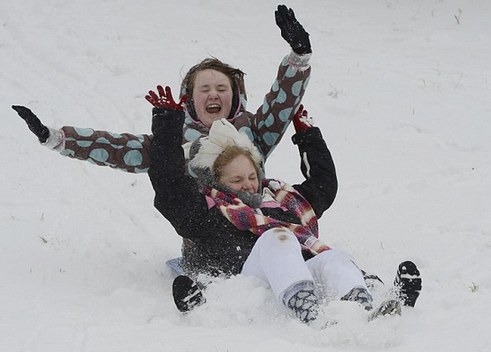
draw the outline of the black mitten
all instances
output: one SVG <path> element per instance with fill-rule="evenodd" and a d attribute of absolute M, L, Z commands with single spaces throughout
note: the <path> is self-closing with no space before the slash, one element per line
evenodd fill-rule
<path fill-rule="evenodd" d="M 45 143 L 50 135 L 49 130 L 46 126 L 42 124 L 38 117 L 28 108 L 23 106 L 17 106 L 13 105 L 12 107 L 18 114 L 21 118 L 25 120 L 29 128 L 38 138 L 41 143 Z"/>
<path fill-rule="evenodd" d="M 300 55 L 312 53 L 311 46 L 309 38 L 309 33 L 305 31 L 302 25 L 298 22 L 292 9 L 288 9 L 285 5 L 279 5 L 275 13 L 276 23 L 281 31 L 281 36 L 289 43 L 291 47 L 294 52 Z"/>

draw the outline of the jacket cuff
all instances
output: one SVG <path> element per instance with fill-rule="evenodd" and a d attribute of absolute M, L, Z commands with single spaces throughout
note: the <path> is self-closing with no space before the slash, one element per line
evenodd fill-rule
<path fill-rule="evenodd" d="M 311 53 L 301 55 L 296 53 L 292 50 L 289 55 L 288 57 L 288 61 L 289 65 L 299 70 L 299 71 L 303 71 L 307 70 L 310 66 L 309 61 L 311 57 Z"/>
<path fill-rule="evenodd" d="M 307 141 L 309 141 L 313 139 L 317 139 L 322 138 L 321 130 L 317 127 L 310 127 L 303 131 L 297 133 L 292 136 L 292 142 L 296 145 L 301 144 Z"/>
<path fill-rule="evenodd" d="M 40 144 L 50 149 L 60 152 L 64 150 L 65 146 L 65 136 L 63 131 L 58 129 L 48 128 L 49 130 L 49 136 L 46 142 Z"/>
<path fill-rule="evenodd" d="M 172 129 L 177 128 L 182 129 L 184 122 L 184 111 L 182 110 L 169 109 L 156 107 L 152 111 L 152 131 L 154 135 L 162 129 Z"/>

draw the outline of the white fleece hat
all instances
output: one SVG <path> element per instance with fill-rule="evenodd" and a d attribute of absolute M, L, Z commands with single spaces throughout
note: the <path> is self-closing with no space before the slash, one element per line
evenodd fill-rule
<path fill-rule="evenodd" d="M 214 121 L 210 129 L 208 137 L 204 137 L 193 143 L 190 149 L 189 155 L 190 159 L 189 166 L 189 170 L 192 175 L 201 176 L 196 171 L 200 169 L 206 169 L 211 170 L 213 164 L 219 155 L 224 151 L 226 147 L 234 145 L 242 148 L 250 152 L 253 160 L 259 171 L 261 168 L 262 156 L 258 149 L 250 140 L 246 134 L 239 132 L 227 119 L 223 119 Z"/>

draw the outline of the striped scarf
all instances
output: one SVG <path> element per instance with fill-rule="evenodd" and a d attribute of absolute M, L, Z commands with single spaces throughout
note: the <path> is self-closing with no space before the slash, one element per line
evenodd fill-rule
<path fill-rule="evenodd" d="M 266 231 L 273 228 L 287 228 L 296 236 L 303 249 L 310 251 L 314 255 L 330 248 L 318 240 L 318 224 L 316 214 L 308 201 L 297 191 L 291 186 L 281 181 L 270 179 L 264 179 L 262 183 L 263 189 L 272 195 L 275 205 L 281 207 L 294 215 L 299 219 L 301 224 L 291 223 L 266 216 L 247 205 L 233 193 L 209 187 L 203 191 L 206 196 L 210 207 L 217 206 L 224 216 L 237 228 L 244 231 L 246 230 L 260 236 Z"/>

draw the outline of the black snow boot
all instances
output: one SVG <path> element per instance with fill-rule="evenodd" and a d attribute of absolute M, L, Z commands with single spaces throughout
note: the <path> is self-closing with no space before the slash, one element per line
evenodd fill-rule
<path fill-rule="evenodd" d="M 180 275 L 174 279 L 173 284 L 172 290 L 174 301 L 178 310 L 182 312 L 187 312 L 204 303 L 205 303 L 205 299 L 201 290 L 195 281 L 194 281 L 189 277 L 184 275 Z"/>
<path fill-rule="evenodd" d="M 394 287 L 396 295 L 403 305 L 408 306 L 414 307 L 414 306 L 422 288 L 422 280 L 420 276 L 420 273 L 417 267 L 413 262 L 409 261 L 405 261 L 400 264 L 398 268 L 394 282 Z"/>

